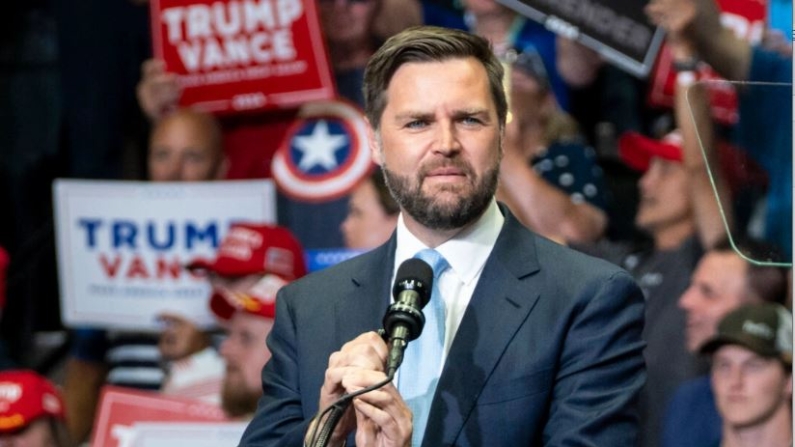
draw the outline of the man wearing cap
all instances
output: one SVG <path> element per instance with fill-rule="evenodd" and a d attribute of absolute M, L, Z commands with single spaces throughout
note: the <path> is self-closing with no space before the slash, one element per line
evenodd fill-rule
<path fill-rule="evenodd" d="M 225 371 L 221 393 L 221 405 L 226 415 L 232 419 L 250 419 L 256 410 L 258 400 L 262 395 L 261 371 L 271 355 L 265 344 L 266 339 L 271 330 L 275 313 L 275 297 L 279 289 L 289 282 L 282 277 L 268 273 L 247 292 L 241 293 L 228 290 L 215 292 L 211 300 L 211 308 L 226 330 L 226 337 L 220 347 L 220 353 L 225 362 Z"/>
<path fill-rule="evenodd" d="M 177 315 L 164 315 L 168 325 L 161 336 L 159 347 L 164 357 L 173 361 L 166 381 L 162 389 L 164 393 L 221 402 L 229 417 L 239 417 L 252 413 L 251 402 L 255 405 L 257 397 L 261 394 L 258 379 L 252 392 L 249 380 L 241 380 L 240 374 L 257 370 L 256 377 L 269 356 L 251 350 L 244 356 L 236 356 L 242 340 L 263 352 L 265 337 L 270 330 L 274 297 L 279 287 L 306 274 L 302 248 L 293 235 L 285 228 L 277 226 L 241 223 L 232 225 L 220 245 L 215 260 L 196 259 L 186 267 L 196 272 L 206 274 L 212 288 L 209 304 L 212 311 L 226 327 L 228 335 L 221 348 L 222 360 L 210 343 L 209 334 L 201 331 L 190 322 Z"/>
<path fill-rule="evenodd" d="M 700 260 L 692 276 L 690 285 L 679 299 L 679 305 L 686 313 L 687 324 L 685 330 L 686 347 L 689 352 L 697 354 L 707 341 L 715 336 L 719 321 L 732 311 L 743 305 L 767 303 L 784 303 L 787 295 L 787 277 L 783 268 L 753 264 L 741 257 L 738 251 L 760 260 L 762 253 L 770 253 L 770 246 L 757 240 L 737 241 L 737 251 L 726 241 L 709 250 Z M 721 425 L 709 378 L 706 374 L 701 377 L 686 382 L 680 386 L 672 397 L 662 421 L 662 433 L 661 446 L 666 447 L 701 447 L 718 443 L 721 435 Z"/>
<path fill-rule="evenodd" d="M 711 355 L 712 363 L 710 376 L 717 406 L 723 422 L 720 442 L 707 447 L 792 447 L 792 315 L 786 308 L 777 304 L 767 303 L 740 307 L 726 316 L 719 324 L 717 334 L 702 347 L 701 352 Z"/>
<path fill-rule="evenodd" d="M 72 447 L 65 424 L 66 417 L 62 397 L 54 385 L 41 375 L 29 370 L 7 370 L 0 373 L 0 446 L 49 447 Z"/>

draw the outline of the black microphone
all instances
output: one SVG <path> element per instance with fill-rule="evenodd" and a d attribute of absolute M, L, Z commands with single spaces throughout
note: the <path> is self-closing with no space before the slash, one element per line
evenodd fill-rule
<path fill-rule="evenodd" d="M 433 283 L 433 269 L 425 262 L 416 258 L 410 258 L 399 266 L 393 288 L 394 303 L 388 308 L 383 320 L 383 324 L 388 340 L 389 352 L 387 360 L 387 376 L 392 378 L 403 360 L 403 354 L 408 342 L 414 340 L 421 334 L 425 321 L 422 309 L 429 302 Z"/>

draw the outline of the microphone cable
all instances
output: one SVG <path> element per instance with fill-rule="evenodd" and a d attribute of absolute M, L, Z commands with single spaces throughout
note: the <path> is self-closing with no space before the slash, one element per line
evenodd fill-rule
<path fill-rule="evenodd" d="M 311 434 L 309 438 L 309 447 L 326 447 L 334 430 L 354 398 L 366 393 L 380 388 L 386 385 L 392 381 L 394 377 L 394 372 L 388 375 L 383 381 L 349 394 L 345 394 L 332 404 L 317 414 L 314 419 L 315 423 Z M 324 423 L 322 429 L 318 434 L 318 428 L 322 420 L 326 414 L 330 414 Z"/>

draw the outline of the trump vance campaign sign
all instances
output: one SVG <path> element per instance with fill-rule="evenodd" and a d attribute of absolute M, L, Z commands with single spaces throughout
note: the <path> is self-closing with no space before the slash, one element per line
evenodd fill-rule
<path fill-rule="evenodd" d="M 206 328 L 215 322 L 208 308 L 209 287 L 206 278 L 195 276 L 183 267 L 197 257 L 214 258 L 217 247 L 232 222 L 274 223 L 276 219 L 275 188 L 271 180 L 179 183 L 64 180 L 60 178 L 54 185 L 58 266 L 61 294 L 61 311 L 64 324 L 132 329 L 155 330 L 159 328 L 158 315 L 163 312 L 177 313 Z"/>
<path fill-rule="evenodd" d="M 181 104 L 196 106 L 206 111 L 222 113 L 239 111 L 294 107 L 308 101 L 330 99 L 336 96 L 334 84 L 316 11 L 315 0 L 150 0 L 152 35 L 155 56 L 165 61 L 167 71 L 178 75 L 178 81 L 182 87 Z"/>
<path fill-rule="evenodd" d="M 223 423 L 211 422 L 178 423 L 149 422 L 133 424 L 134 435 L 128 447 L 172 447 L 182 445 L 188 445 L 192 447 L 227 447 L 237 445 L 241 438 L 248 423 L 244 422 L 229 422 Z"/>
<path fill-rule="evenodd" d="M 204 444 L 204 446 L 225 445 L 233 445 L 241 436 L 243 427 L 239 424 L 223 423 L 227 420 L 220 406 L 201 401 L 120 387 L 104 386 L 101 393 L 93 429 L 91 445 L 99 447 L 129 447 L 140 445 L 155 446 L 155 442 L 141 443 L 145 441 L 153 441 L 147 425 L 155 422 L 164 428 L 169 427 L 164 436 L 168 436 L 176 430 L 186 429 L 186 435 L 182 442 L 177 442 L 171 437 L 172 446 L 183 445 L 198 446 L 202 444 L 192 443 L 191 432 L 196 430 L 189 428 L 197 424 L 212 427 L 212 432 L 204 431 L 204 436 L 211 440 L 222 435 L 227 444 Z M 238 438 L 230 443 L 229 436 Z"/>

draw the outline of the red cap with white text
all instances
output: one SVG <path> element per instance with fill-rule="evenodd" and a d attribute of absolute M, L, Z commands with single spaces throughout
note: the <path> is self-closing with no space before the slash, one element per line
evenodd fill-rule
<path fill-rule="evenodd" d="M 307 274 L 302 247 L 293 234 L 286 228 L 279 226 L 256 224 L 233 224 L 226 236 L 221 242 L 214 260 L 196 259 L 187 265 L 187 269 L 210 271 L 224 277 L 237 277 L 252 274 L 275 274 L 290 282 Z"/>
<path fill-rule="evenodd" d="M 238 293 L 228 290 L 214 290 L 210 300 L 210 309 L 217 318 L 224 321 L 230 319 L 234 313 L 240 311 L 263 318 L 273 319 L 275 315 L 275 301 L 278 290 L 288 282 L 279 276 L 267 274 L 245 293 Z"/>
<path fill-rule="evenodd" d="M 63 401 L 60 394 L 53 384 L 42 376 L 31 370 L 10 370 L 0 372 L 0 433 L 7 433 L 15 431 L 27 426 L 36 419 L 48 416 L 65 421 L 65 414 Z"/>

